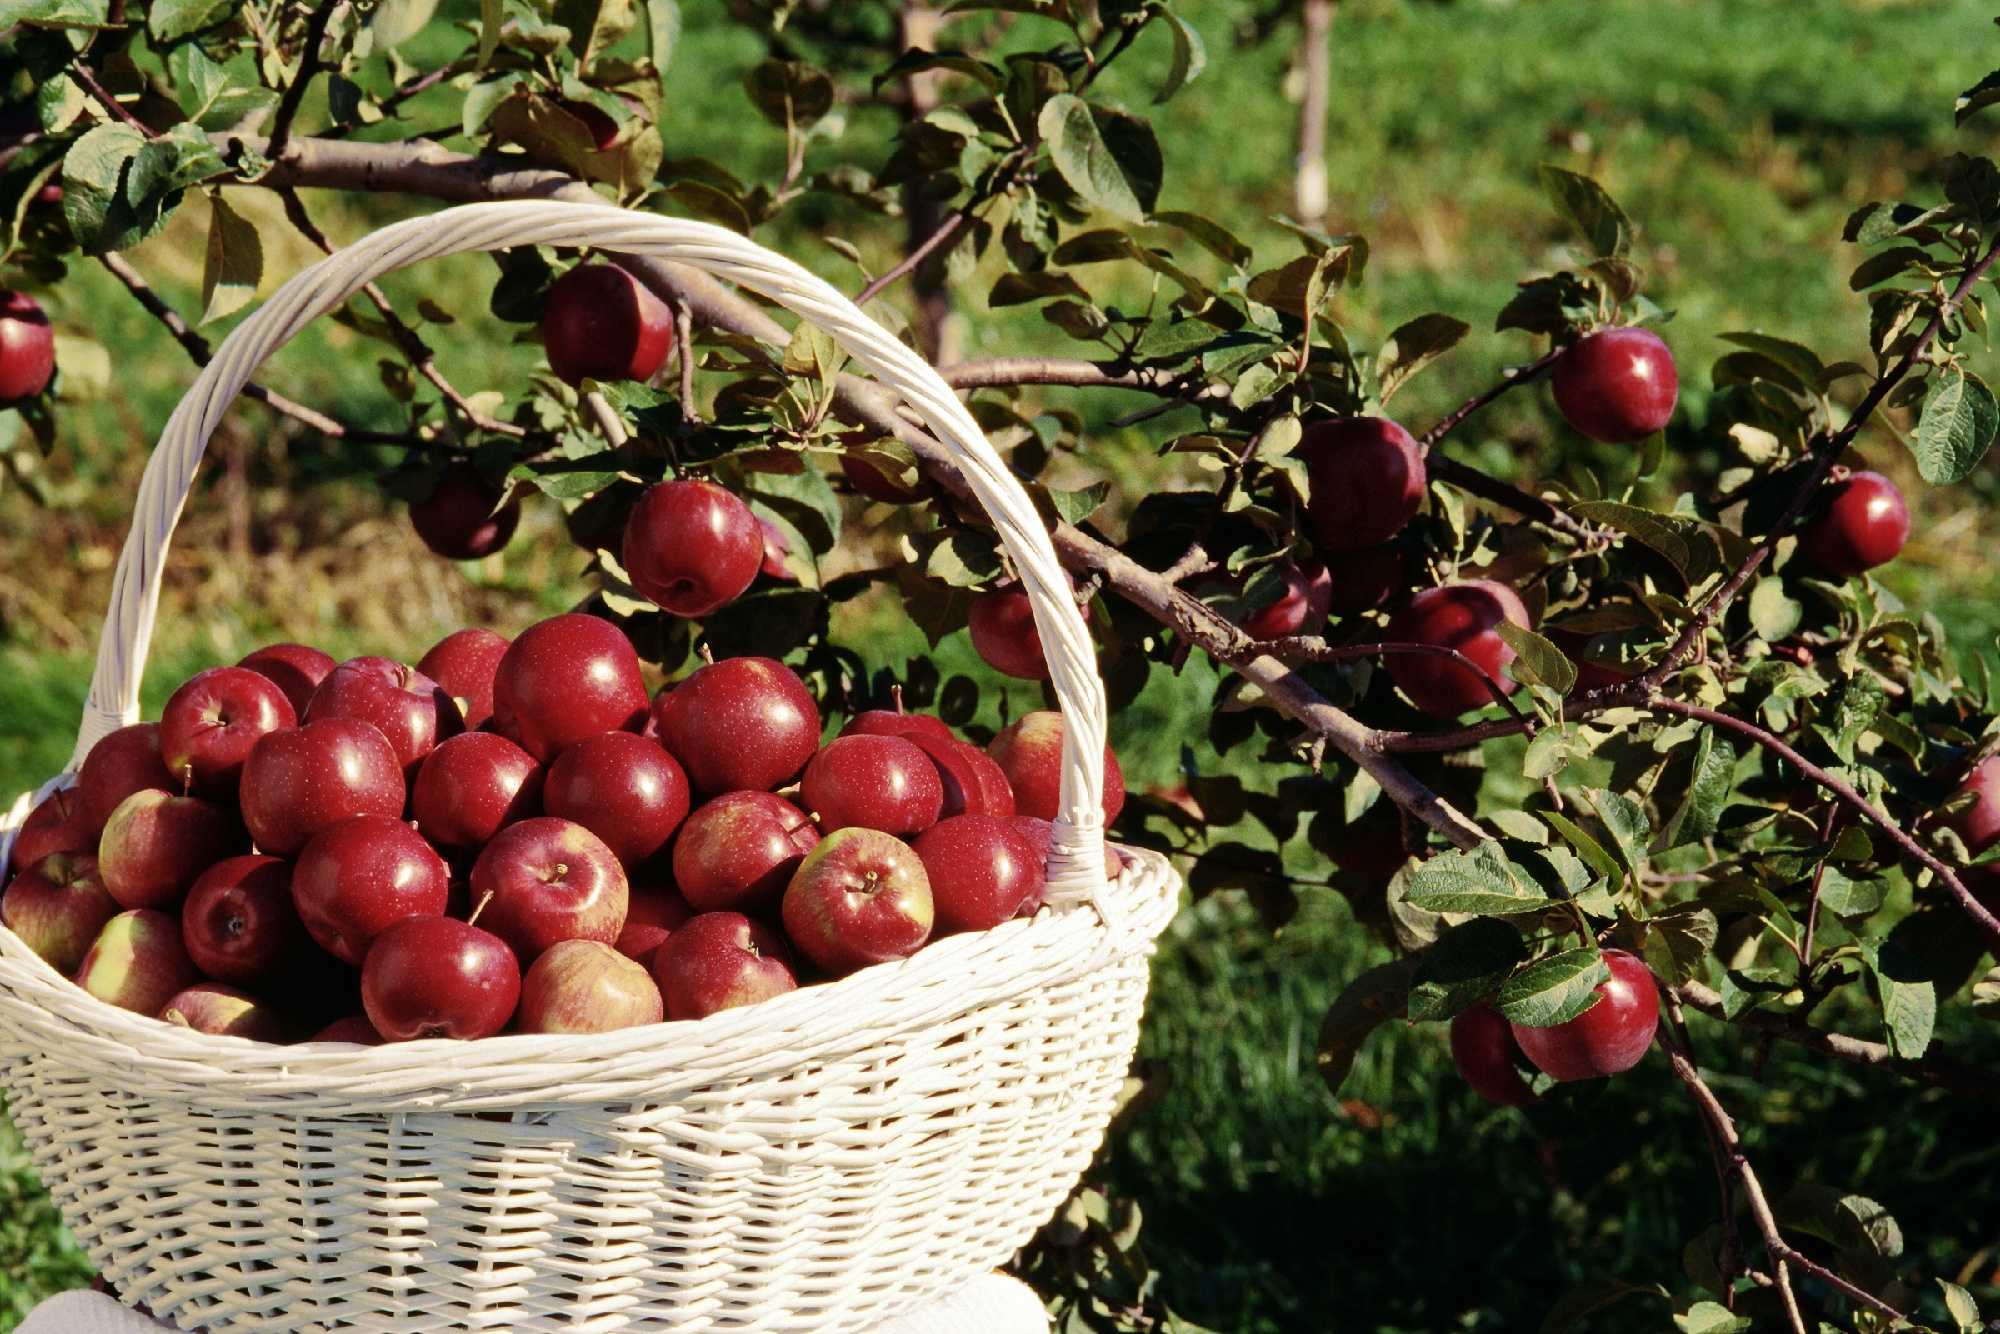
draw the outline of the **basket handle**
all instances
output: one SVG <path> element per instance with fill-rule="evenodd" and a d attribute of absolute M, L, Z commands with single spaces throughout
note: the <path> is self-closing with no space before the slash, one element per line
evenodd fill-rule
<path fill-rule="evenodd" d="M 1038 510 L 951 388 L 934 369 L 832 286 L 786 258 L 719 226 L 598 204 L 510 201 L 465 205 L 392 224 L 302 270 L 227 336 L 176 408 L 143 474 L 131 529 L 114 574 L 111 599 L 72 769 L 104 734 L 138 719 L 138 689 L 154 628 L 168 544 L 210 436 L 239 392 L 268 357 L 313 319 L 344 301 L 366 283 L 419 261 L 456 253 L 532 245 L 586 247 L 690 265 L 766 297 L 823 329 L 858 363 L 899 394 L 946 447 L 986 512 L 1026 589 L 1066 722 L 1060 804 L 1049 881 L 1050 896 L 1095 898 L 1104 881 L 1101 808 L 1107 703 L 1088 633 Z"/>

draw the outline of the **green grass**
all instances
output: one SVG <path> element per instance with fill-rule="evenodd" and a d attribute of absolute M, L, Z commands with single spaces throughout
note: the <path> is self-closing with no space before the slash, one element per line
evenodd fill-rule
<path fill-rule="evenodd" d="M 1474 335 L 1396 401 L 1399 414 L 1423 423 L 1533 351 L 1526 337 L 1488 332 L 1515 281 L 1563 263 L 1562 236 L 1534 182 L 1547 159 L 1597 174 L 1642 225 L 1640 251 L 1681 361 L 1689 421 L 1698 423 L 1720 332 L 1751 327 L 1813 343 L 1831 358 L 1860 351 L 1866 311 L 1844 280 L 1856 257 L 1837 240 L 1842 217 L 1864 198 L 1928 192 L 1928 171 L 1946 152 L 1990 146 L 1990 129 L 1954 134 L 1950 99 L 2000 60 L 1985 4 L 1883 0 L 1459 0 L 1456 4 L 1346 0 L 1335 25 L 1334 228 L 1366 232 L 1376 247 L 1366 286 L 1342 299 L 1341 318 L 1364 347 L 1409 316 L 1440 308 L 1472 321 Z M 1228 895 L 1184 913 L 1161 951 L 1143 1054 L 1166 1063 L 1173 1086 L 1108 1154 L 1110 1180 L 1145 1207 L 1147 1241 L 1174 1305 L 1221 1331 L 1529 1329 L 1575 1280 L 1604 1272 L 1681 1289 L 1680 1245 L 1715 1217 L 1715 1182 L 1684 1099 L 1659 1062 L 1526 1115 L 1485 1109 L 1453 1081 L 1437 1029 L 1389 1028 L 1363 1055 L 1340 1107 L 1312 1069 L 1318 1018 L 1342 984 L 1379 956 L 1334 896 L 1308 888 L 1300 920 L 1274 938 Z M 1734 1035 L 1697 1029 L 1723 1098 L 1745 1110 L 1750 1150 L 1774 1191 L 1805 1180 L 1872 1194 L 1903 1220 L 1913 1270 L 1983 1282 L 2000 1241 L 2000 1157 L 1983 1110 L 1778 1048 L 1760 1069 Z M 68 508 L 43 512 L 0 492 L 0 523 L 11 536 L 0 588 L 36 584 L 42 561 L 81 563 L 121 531 L 135 452 L 151 441 L 192 374 L 175 347 L 90 264 L 52 302 L 58 324 L 97 335 L 118 355 L 117 393 L 66 414 L 47 478 Z M 1295 108 L 1282 97 L 1286 52 L 1234 47 L 1235 0 L 1201 0 L 1186 7 L 1208 39 L 1209 72 L 1158 117 L 1169 173 L 1163 206 L 1201 209 L 1239 229 L 1268 263 L 1283 258 Z M 67 760 L 90 661 L 0 596 L 0 766 L 23 788 Z M 682 80 L 665 114 L 672 151 L 712 157 L 751 179 L 778 166 L 776 145 L 736 91 L 760 44 L 714 21 L 722 0 L 687 0 Z M 1989 469 L 1968 490 L 1914 495 L 1921 521 L 1896 586 L 1976 645 L 2000 630 L 1983 506 L 1995 487 Z M 44 1295 L 86 1277 L 0 1120 L 0 1330 Z M 492 267 L 474 256 L 391 281 L 404 310 L 421 289 L 464 318 L 432 336 L 448 373 L 466 389 L 506 386 L 534 363 L 481 314 Z M 376 379 L 377 346 L 323 321 L 268 372 L 287 393 L 355 421 L 394 423 L 397 410 Z M 1199 767 L 1220 765 L 1199 737 L 1214 677 L 1195 668 L 1185 682 L 1156 684 L 1118 718 L 1116 739 L 1135 786 L 1172 775 L 1186 740 Z M 268 585 L 235 625 L 164 623 L 147 707 L 188 670 L 237 655 L 268 626 L 299 615 L 292 590 Z M 1542 395 L 1518 394 L 1478 421 L 1455 446 L 1488 467 L 1539 473 L 1555 439 Z M 856 274 L 818 235 L 848 235 L 881 267 L 897 229 L 815 202 L 765 238 L 848 286 Z M 1029 311 L 984 311 L 970 285 L 966 355 L 1074 350 Z M 190 219 L 138 257 L 169 297 L 190 311 L 202 248 Z M 1157 32 L 1102 85 L 1109 96 L 1143 107 L 1167 50 Z M 406 642 L 369 641 L 329 599 L 321 625 L 336 648 L 414 653 L 431 628 L 412 612 Z M 1131 404 L 1080 397 L 1096 457 L 1114 462 L 1146 441 L 1103 425 Z M 335 239 L 351 238 L 392 209 L 313 201 Z M 815 148 L 814 170 L 881 142 L 882 122 L 862 118 L 848 143 Z M 336 455 L 300 447 L 279 481 L 298 486 L 340 468 Z M 1083 275 L 1106 300 L 1144 300 L 1131 277 L 1096 268 Z M 1660 1308 L 1631 1305 L 1588 1329 L 1664 1328 Z M 311 487 L 300 503 L 380 517 L 344 492 Z M 1966 1060 L 2000 1058 L 1984 1031 L 1946 1033 Z M 870 666 L 899 667 L 912 645 L 872 643 Z M 943 676 L 973 669 L 961 639 L 938 657 Z M 98 624 L 95 605 L 61 608 L 87 633 Z M 248 407 L 236 419 L 254 440 L 270 418 Z M 223 498 L 204 488 L 190 516 L 215 512 Z M 567 587 L 559 571 L 538 588 L 552 604 Z"/>

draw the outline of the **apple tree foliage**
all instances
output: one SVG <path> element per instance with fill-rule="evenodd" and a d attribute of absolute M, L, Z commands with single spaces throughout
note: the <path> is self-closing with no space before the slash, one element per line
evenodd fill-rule
<path fill-rule="evenodd" d="M 1325 1015 L 1318 1062 L 1337 1089 L 1361 1044 L 1384 1022 L 1439 1023 L 1482 1001 L 1521 1025 L 1557 1024 L 1591 1005 L 1607 945 L 1639 952 L 1664 988 L 1663 1055 L 1701 1109 L 1730 1201 L 1727 1219 L 1692 1236 L 1678 1287 L 1614 1284 L 1573 1295 L 1548 1328 L 1610 1300 L 1656 1302 L 1681 1330 L 1979 1328 L 1969 1294 L 1900 1263 L 1899 1231 L 1873 1202 L 1824 1184 L 1759 1180 L 1688 1046 L 1687 1010 L 1730 1025 L 1715 1041 L 1789 1041 L 1987 1099 L 1997 1082 L 1936 1048 L 1941 1013 L 2000 1001 L 1989 896 L 1952 819 L 1968 767 L 1997 746 L 1999 701 L 1983 657 L 1953 652 L 1938 621 L 1866 577 L 1829 581 L 1796 559 L 1796 527 L 1838 473 L 1903 440 L 1927 482 L 1956 483 L 1978 465 L 2000 425 L 1994 394 L 1970 364 L 2000 230 L 2000 171 L 1987 157 L 1953 156 L 1907 200 L 1860 204 L 1846 227 L 1870 310 L 1866 361 L 1836 361 L 1773 332 L 1731 334 L 1701 420 L 1638 444 L 1612 468 L 1500 479 L 1452 457 L 1452 432 L 1495 397 L 1534 384 L 1577 336 L 1606 324 L 1672 325 L 1645 295 L 1633 220 L 1590 178 L 1549 166 L 1542 183 L 1571 236 L 1564 268 L 1527 277 L 1503 309 L 1409 313 L 1377 344 L 1342 327 L 1339 297 L 1367 279 L 1368 241 L 1284 222 L 1285 244 L 1261 253 L 1177 194 L 1162 164 L 1163 108 L 1210 63 L 1183 0 L 961 0 L 940 13 L 882 0 L 737 0 L 727 15 L 766 45 L 739 94 L 771 136 L 770 173 L 661 135 L 661 108 L 701 72 L 674 64 L 683 17 L 673 0 L 487 0 L 455 20 L 427 0 L 237 4 L 221 0 L 0 0 L 0 284 L 35 289 L 138 245 L 199 192 L 211 208 L 199 325 L 249 304 L 270 246 L 221 186 L 277 191 L 292 227 L 317 235 L 299 186 L 428 201 L 551 192 L 567 180 L 632 207 L 707 219 L 752 236 L 811 234 L 826 252 L 804 257 L 879 293 L 870 308 L 934 354 L 941 310 L 1031 308 L 1042 324 L 1018 357 L 956 366 L 975 413 L 1046 507 L 1094 625 L 1115 709 L 1161 681 L 1201 682 L 1186 738 L 1228 762 L 1133 801 L 1118 833 L 1179 857 L 1196 893 L 1248 893 L 1275 929 L 1294 912 L 1304 855 L 1393 950 Z M 505 384 L 477 406 L 437 376 L 408 313 L 357 299 L 337 317 L 380 344 L 383 379 L 402 406 L 384 484 L 416 496 L 449 456 L 546 493 L 591 561 L 596 603 L 670 671 L 697 651 L 783 653 L 839 703 L 875 702 L 887 687 L 833 632 L 836 605 L 889 588 L 932 642 L 963 628 L 970 596 L 1006 577 L 991 534 L 922 438 L 844 380 L 839 352 L 811 330 L 775 336 L 761 307 L 676 286 L 672 274 L 650 278 L 695 333 L 695 363 L 653 385 Z M 1293 450 L 1315 419 L 1398 410 L 1403 389 L 1481 323 L 1513 342 L 1522 364 L 1490 392 L 1419 433 L 1431 465 L 1428 504 L 1397 541 L 1406 578 L 1387 604 L 1257 646 L 1235 624 L 1277 591 L 1285 564 L 1318 559 L 1302 515 L 1312 480 Z M 670 473 L 710 476 L 740 492 L 787 540 L 787 573 L 699 625 L 656 612 L 622 583 L 614 538 L 641 487 Z M 1384 613 L 1414 589 L 1463 577 L 1512 584 L 1543 632 L 1508 630 L 1518 695 L 1448 723 L 1415 712 L 1382 671 Z M 1031 1248 L 1027 1266 L 1072 1329 L 1172 1329 L 1128 1203 L 1082 1191 Z M 1076 399 L 1102 385 L 1144 391 L 1172 412 L 1145 416 L 1171 484 L 1137 495 L 1092 470 Z M 525 249 L 496 256 L 490 309 L 528 334 L 567 254 Z M 1144 97 L 1113 101 L 1098 78 L 1143 38 L 1166 52 Z M 894 537 L 892 556 L 826 580 L 820 562 L 862 520 Z M 48 448 L 56 429 L 49 396 L 17 406 L 11 449 Z M 912 669 L 911 696 L 971 722 L 966 692 Z M 868 508 L 849 469 L 869 469 L 908 501 Z M 2000 100 L 2000 73 L 1960 99 L 1961 121 Z M 180 325 L 181 347 L 205 357 L 206 336 Z"/>

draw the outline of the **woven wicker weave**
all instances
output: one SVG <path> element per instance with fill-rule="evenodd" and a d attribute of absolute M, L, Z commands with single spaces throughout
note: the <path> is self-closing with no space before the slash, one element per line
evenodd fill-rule
<path fill-rule="evenodd" d="M 820 326 L 902 399 L 953 452 L 1027 586 L 1069 728 L 1048 911 L 989 932 L 945 938 L 905 961 L 701 1020 L 585 1037 L 510 1036 L 473 1043 L 275 1047 L 194 1033 L 101 1004 L 61 978 L 0 927 L 0 1088 L 66 1221 L 120 1295 L 184 1326 L 217 1329 L 864 1330 L 1008 1258 L 1065 1196 L 1099 1143 L 1136 1039 L 1152 942 L 1176 909 L 1179 881 L 1164 859 L 1138 852 L 1107 882 L 1099 810 L 1106 705 L 1083 624 L 1034 506 L 940 376 L 832 288 L 793 264 L 723 229 L 603 206 L 504 202 L 463 207 L 389 227 L 303 271 L 229 336 L 178 407 L 146 471 L 114 590 L 76 755 L 134 718 L 168 542 L 210 433 L 258 365 L 304 325 L 383 273 L 445 253 L 534 244 L 590 247 L 693 265 L 763 295 Z M 72 780 L 67 774 L 22 797 L 0 823 L 0 859 L 38 797 Z"/>

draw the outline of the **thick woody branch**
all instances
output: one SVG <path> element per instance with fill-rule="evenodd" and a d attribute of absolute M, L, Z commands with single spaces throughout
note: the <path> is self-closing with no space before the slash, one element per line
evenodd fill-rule
<path fill-rule="evenodd" d="M 1370 729 L 1330 703 L 1290 668 L 1263 653 L 1232 623 L 1118 551 L 1064 523 L 1053 532 L 1057 553 L 1070 568 L 1103 575 L 1106 585 L 1163 623 L 1181 631 L 1257 686 L 1273 704 L 1368 771 L 1390 796 L 1460 848 L 1486 837 L 1476 824 L 1428 789 L 1395 760 L 1369 744 Z M 295 138 L 272 164 L 260 184 L 402 192 L 462 202 L 524 197 L 602 201 L 590 187 L 556 170 L 517 167 L 506 159 L 468 157 L 427 142 L 387 146 Z M 624 261 L 634 274 L 711 325 L 781 347 L 790 340 L 788 331 L 760 307 L 701 272 L 683 266 L 627 257 Z M 901 413 L 894 394 L 871 381 L 843 375 L 837 389 L 851 412 L 909 445 L 930 478 L 963 496 L 966 488 L 942 445 Z M 251 136 L 233 141 L 262 154 L 269 143 Z"/>

